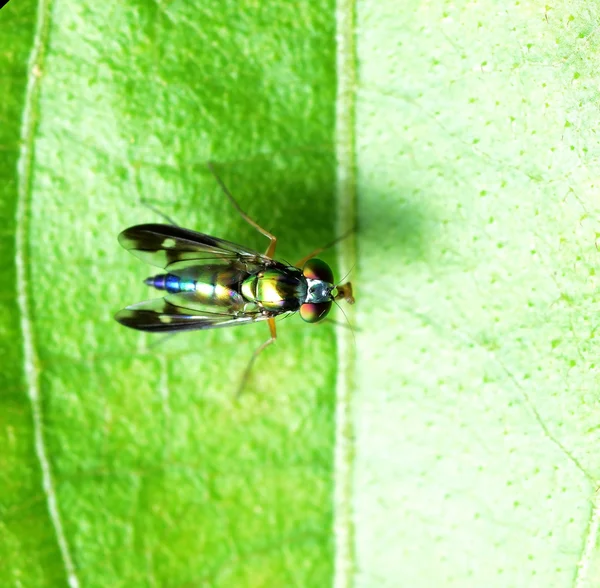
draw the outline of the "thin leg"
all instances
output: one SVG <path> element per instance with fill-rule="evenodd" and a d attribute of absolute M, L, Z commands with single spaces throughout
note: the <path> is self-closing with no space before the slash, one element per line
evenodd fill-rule
<path fill-rule="evenodd" d="M 220 186 L 223 191 L 235 208 L 245 221 L 265 236 L 270 239 L 270 243 L 265 253 L 265 257 L 273 258 L 275 253 L 277 238 L 272 234 L 263 228 L 246 214 L 241 208 L 235 199 L 229 191 L 222 180 L 216 172 L 213 165 L 210 162 L 206 165 Z"/>
<path fill-rule="evenodd" d="M 165 343 L 179 333 L 176 331 L 172 332 L 171 332 L 164 335 L 159 338 L 154 339 L 147 347 L 148 350 L 153 349 Z"/>
<path fill-rule="evenodd" d="M 236 395 L 236 399 L 240 397 L 248 379 L 253 366 L 258 356 L 263 350 L 276 341 L 276 327 L 274 318 L 269 318 L 268 323 L 270 331 L 270 338 L 258 347 L 254 352 L 245 370 L 239 387 Z"/>
<path fill-rule="evenodd" d="M 161 211 L 153 205 L 146 199 L 141 199 L 141 204 L 160 216 L 170 224 L 174 226 L 179 226 L 173 219 Z"/>
<path fill-rule="evenodd" d="M 327 323 L 346 328 L 353 332 L 362 332 L 360 328 L 354 327 L 348 322 L 345 323 L 334 319 L 328 318 L 320 321 L 316 325 L 328 324 Z"/>
<path fill-rule="evenodd" d="M 353 227 L 326 245 L 315 250 L 294 264 L 295 268 L 296 267 L 302 268 L 307 261 L 313 258 L 323 251 L 328 249 L 333 246 L 340 241 L 346 238 L 354 232 L 357 228 Z"/>

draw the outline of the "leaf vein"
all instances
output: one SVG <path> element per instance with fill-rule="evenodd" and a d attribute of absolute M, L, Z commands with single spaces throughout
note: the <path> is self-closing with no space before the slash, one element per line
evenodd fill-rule
<path fill-rule="evenodd" d="M 52 523 L 70 587 L 79 588 L 79 583 L 60 515 L 55 488 L 43 433 L 44 428 L 40 394 L 39 378 L 40 366 L 36 351 L 32 326 L 29 279 L 27 265 L 29 261 L 27 237 L 28 233 L 30 216 L 34 151 L 33 145 L 37 126 L 37 117 L 36 108 L 38 100 L 44 55 L 49 35 L 51 0 L 41 0 L 38 5 L 36 30 L 28 63 L 28 77 L 21 126 L 20 140 L 21 144 L 18 163 L 18 199 L 16 213 L 15 255 L 17 302 L 20 314 L 20 321 L 24 359 L 24 374 L 28 397 L 31 404 L 33 424 L 35 452 L 39 462 L 42 476 L 42 482 L 50 519 Z"/>

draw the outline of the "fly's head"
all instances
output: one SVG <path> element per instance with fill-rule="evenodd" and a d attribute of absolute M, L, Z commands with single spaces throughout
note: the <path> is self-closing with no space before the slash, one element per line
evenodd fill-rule
<path fill-rule="evenodd" d="M 331 269 L 326 263 L 321 260 L 313 258 L 307 261 L 303 267 L 302 272 L 307 282 L 307 294 L 305 302 L 300 307 L 300 315 L 303 320 L 310 323 L 315 323 L 325 319 L 331 308 L 334 300 L 345 299 L 348 303 L 353 304 L 355 299 L 352 296 L 352 288 L 350 283 L 338 286 L 334 284 L 333 273 Z"/>

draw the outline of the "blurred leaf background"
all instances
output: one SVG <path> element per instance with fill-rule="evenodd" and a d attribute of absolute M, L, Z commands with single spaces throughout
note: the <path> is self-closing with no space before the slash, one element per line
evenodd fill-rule
<path fill-rule="evenodd" d="M 598 586 L 598 474 L 597 297 L 598 175 L 597 9 L 589 3 L 409 2 L 182 2 L 91 2 L 13 0 L 0 11 L 0 185 L 2 269 L 0 308 L 0 581 L 10 586 L 499 586 Z M 278 343 L 260 358 L 247 394 L 236 404 L 231 396 L 251 352 L 268 336 L 264 325 L 178 336 L 151 348 L 152 338 L 122 328 L 111 319 L 117 309 L 147 297 L 146 268 L 117 245 L 116 234 L 128 225 L 160 220 L 139 202 L 144 197 L 185 226 L 263 249 L 265 240 L 237 217 L 205 168 L 210 159 L 247 212 L 280 237 L 279 257 L 292 262 L 333 237 L 357 198 L 356 342 L 349 347 L 331 325 L 309 326 L 294 318 L 281 324 Z M 340 277 L 356 263 L 347 246 L 339 264 L 334 250 L 324 255 Z M 350 413 L 350 425 L 341 435 L 339 417 Z M 336 32 L 356 42 L 336 47 Z M 352 153 L 355 169 L 338 154 Z"/>

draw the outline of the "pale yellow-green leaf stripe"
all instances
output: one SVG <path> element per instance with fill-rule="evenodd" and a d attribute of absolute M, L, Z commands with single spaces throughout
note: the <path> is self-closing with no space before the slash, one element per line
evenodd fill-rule
<path fill-rule="evenodd" d="M 43 416 L 39 377 L 40 368 L 31 316 L 31 302 L 30 297 L 34 287 L 30 282 L 28 264 L 30 263 L 27 240 L 30 222 L 32 176 L 34 172 L 34 147 L 36 124 L 38 112 L 39 87 L 48 39 L 50 13 L 52 6 L 52 0 L 40 0 L 38 4 L 36 29 L 31 54 L 27 68 L 28 80 L 21 125 L 21 148 L 18 166 L 18 199 L 16 211 L 16 278 L 17 298 L 20 315 L 25 380 L 32 413 L 35 450 L 38 458 L 43 482 L 43 489 L 51 522 L 53 526 L 68 581 L 71 588 L 78 588 L 79 582 L 67 538 L 65 534 L 52 471 L 44 434 L 45 425 Z"/>
<path fill-rule="evenodd" d="M 337 328 L 337 348 L 338 360 L 336 406 L 335 490 L 335 512 L 334 529 L 336 541 L 334 583 L 335 588 L 349 588 L 353 586 L 355 570 L 353 504 L 353 489 L 352 482 L 354 453 L 352 399 L 354 380 L 355 342 L 348 326 L 354 322 L 354 312 L 347 307 L 345 313 L 348 324 L 340 324 Z M 355 8 L 353 0 L 338 0 L 336 8 L 337 84 L 336 111 L 336 158 L 337 170 L 338 234 L 342 235 L 356 225 L 356 197 L 354 111 L 356 87 L 355 22 Z M 354 269 L 356 236 L 353 234 L 339 244 L 339 267 L 345 272 Z"/>

